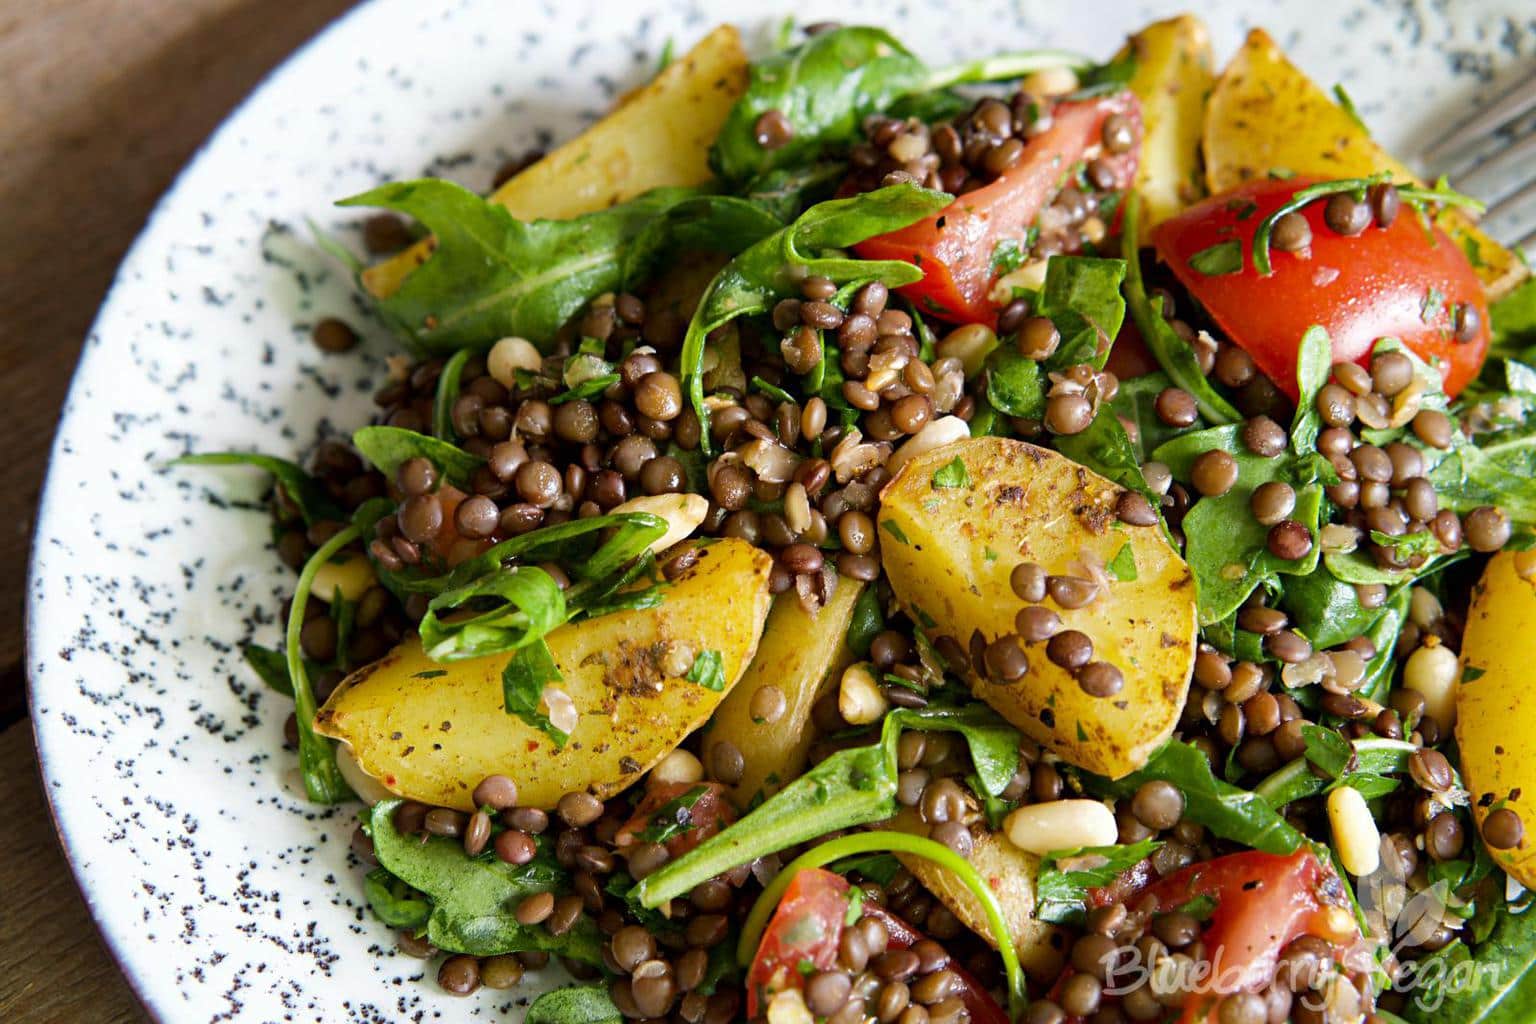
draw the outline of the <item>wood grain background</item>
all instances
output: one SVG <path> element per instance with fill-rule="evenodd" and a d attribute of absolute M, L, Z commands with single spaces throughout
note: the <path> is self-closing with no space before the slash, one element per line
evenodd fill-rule
<path fill-rule="evenodd" d="M 8 820 L 0 832 L 0 890 L 6 901 L 0 936 L 0 1020 L 12 1024 L 117 1024 L 148 1019 L 100 943 L 59 848 L 38 781 L 26 708 L 23 621 L 26 564 L 34 511 L 56 419 L 84 335 L 121 259 L 155 202 L 197 147 L 265 74 L 348 5 L 343 0 L 0 0 L 0 308 L 0 403 L 13 425 L 0 478 L 0 803 Z"/>

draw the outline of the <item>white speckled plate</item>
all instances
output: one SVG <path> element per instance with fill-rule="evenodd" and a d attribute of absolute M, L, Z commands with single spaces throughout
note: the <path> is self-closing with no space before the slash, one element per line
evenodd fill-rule
<path fill-rule="evenodd" d="M 505 156 L 571 134 L 622 89 L 643 80 L 669 37 L 688 45 L 716 20 L 736 20 L 760 44 L 784 16 L 883 22 L 935 61 L 1028 45 L 1068 46 L 1107 56 L 1130 28 L 1186 6 L 1206 7 L 1219 52 L 1229 54 L 1247 25 L 1261 19 L 1320 82 L 1342 81 L 1386 141 L 1409 150 L 1471 104 L 1490 80 L 1536 48 L 1529 0 L 1423 3 L 1293 0 L 1289 3 L 907 2 L 535 2 L 376 0 L 340 21 L 282 67 L 219 130 L 166 196 L 128 258 L 89 338 L 62 420 L 39 520 L 29 596 L 33 713 L 50 799 L 90 907 L 143 1002 L 163 1021 L 355 1021 L 519 1018 L 528 993 L 483 993 L 462 1001 L 443 995 L 360 904 L 361 874 L 347 855 L 353 808 L 319 811 L 304 802 L 280 734 L 290 705 L 264 691 L 237 656 L 241 641 L 277 642 L 276 609 L 293 581 L 270 550 L 259 473 L 164 472 L 164 463 L 189 449 L 252 448 L 295 457 L 321 433 L 349 430 L 366 419 L 392 340 L 376 326 L 355 354 L 323 357 L 306 339 L 311 322 L 332 313 L 366 324 L 346 276 L 310 245 L 306 216 L 356 241 L 354 221 L 328 204 L 386 179 L 436 173 L 482 189 Z"/>

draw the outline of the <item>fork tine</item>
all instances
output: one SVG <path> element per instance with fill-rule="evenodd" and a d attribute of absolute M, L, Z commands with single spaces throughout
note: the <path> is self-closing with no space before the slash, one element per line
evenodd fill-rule
<path fill-rule="evenodd" d="M 1536 108 L 1536 70 L 1532 70 L 1512 85 L 1470 119 L 1460 123 L 1429 145 L 1423 152 L 1423 158 L 1428 166 L 1436 166 L 1479 139 L 1511 121 Z"/>
<path fill-rule="evenodd" d="M 1456 182 L 1458 188 L 1476 195 L 1491 205 L 1497 205 L 1519 191 L 1530 179 L 1530 171 L 1523 165 L 1536 155 L 1536 131 L 1533 131 L 1457 177 Z"/>

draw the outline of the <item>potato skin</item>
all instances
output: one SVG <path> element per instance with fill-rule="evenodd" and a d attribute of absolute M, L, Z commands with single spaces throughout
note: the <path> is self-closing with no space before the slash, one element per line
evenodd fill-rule
<path fill-rule="evenodd" d="M 1188 14 L 1153 23 L 1131 37 L 1117 59 L 1129 56 L 1135 60 L 1135 70 L 1129 85 L 1141 102 L 1144 125 L 1143 143 L 1135 187 L 1141 198 L 1141 237 L 1148 237 L 1150 230 L 1205 194 L 1200 149 L 1204 123 L 1205 100 L 1215 80 L 1208 30 L 1200 19 Z"/>
<path fill-rule="evenodd" d="M 1113 582 L 1107 593 L 1083 609 L 1059 611 L 1065 628 L 1083 631 L 1094 641 L 1096 659 L 1110 661 L 1124 673 L 1124 690 L 1110 699 L 1087 696 L 1068 672 L 1047 660 L 1043 644 L 1028 648 L 1029 673 L 1017 683 L 1001 685 L 986 681 L 970 665 L 965 674 L 975 693 L 1021 731 L 1076 766 L 1117 779 L 1137 769 L 1172 732 L 1181 713 L 1193 666 L 1197 628 L 1195 584 L 1189 569 L 1157 527 L 1119 527 L 1114 510 L 1120 487 L 1061 455 L 1024 442 L 982 436 L 939 447 L 909 462 L 885 488 L 879 517 L 881 559 L 899 603 L 932 639 L 947 633 L 966 651 L 975 630 L 988 642 L 1014 631 L 1014 617 L 1025 604 L 1011 591 L 1010 573 L 1022 561 L 1035 561 L 1052 574 L 1072 574 L 1071 564 L 1086 552 L 1108 565 L 1126 543 L 1131 544 L 1138 578 Z M 969 485 L 943 488 L 932 486 L 933 473 L 958 457 L 966 466 Z"/>
<path fill-rule="evenodd" d="M 772 558 L 742 540 L 724 539 L 705 546 L 698 563 L 667 588 L 663 602 L 653 608 L 620 612 L 558 628 L 546 639 L 582 718 L 564 748 L 557 748 L 549 736 L 503 710 L 501 674 L 510 654 L 445 664 L 429 661 L 415 638 L 347 678 L 315 717 L 319 733 L 347 742 L 362 769 L 399 795 L 437 805 L 473 810 L 471 791 L 487 774 L 502 773 L 517 781 L 521 805 L 550 809 L 565 792 L 587 790 L 605 798 L 625 788 L 705 722 L 744 671 L 757 648 L 771 602 L 768 586 Z M 658 664 L 672 642 L 686 644 L 695 652 L 720 650 L 727 687 L 720 693 L 680 678 L 664 678 Z"/>
<path fill-rule="evenodd" d="M 1479 828 L 1490 811 L 1504 806 L 1518 813 L 1525 825 L 1525 837 L 1516 849 L 1488 851 L 1506 871 L 1527 887 L 1536 887 L 1536 751 L 1529 739 L 1536 734 L 1536 692 L 1530 687 L 1530 666 L 1536 663 L 1536 583 L 1521 577 L 1516 568 L 1523 553 L 1504 552 L 1491 559 L 1473 593 L 1460 654 L 1461 675 L 1457 693 L 1456 739 L 1461 756 L 1463 781 L 1471 796 L 1473 812 Z"/>
<path fill-rule="evenodd" d="M 809 725 L 813 704 L 837 685 L 842 671 L 854 660 L 845 638 L 863 585 L 845 577 L 837 577 L 837 587 L 814 619 L 806 613 L 793 589 L 776 598 L 756 654 L 739 683 L 719 706 L 703 739 L 704 764 L 709 764 L 713 748 L 728 740 L 742 753 L 745 765 L 743 776 L 728 792 L 735 806 L 745 809 L 757 795 L 769 796 L 803 772 L 814 734 Z M 750 709 L 755 691 L 766 685 L 774 685 L 785 695 L 785 713 L 773 722 L 754 722 Z"/>
<path fill-rule="evenodd" d="M 1036 899 L 1035 885 L 1040 859 L 1008 843 L 1001 833 L 991 833 L 984 828 L 973 831 L 973 850 L 968 860 L 994 892 L 1023 967 L 1042 978 L 1052 978 L 1061 964 L 1064 943 L 1055 926 L 1035 918 Z M 926 858 L 897 853 L 898 860 L 965 925 L 990 944 L 996 945 L 984 914 L 975 897 L 953 874 Z M 926 838 L 930 830 L 913 808 L 902 808 L 886 827 Z"/>
<path fill-rule="evenodd" d="M 1418 180 L 1409 168 L 1382 149 L 1359 123 L 1287 59 L 1276 42 L 1262 29 L 1254 29 L 1220 76 L 1206 106 L 1204 142 L 1207 182 L 1212 195 L 1280 169 L 1325 180 L 1360 177 L 1387 170 L 1399 182 Z M 1445 210 L 1436 221 L 1464 249 L 1475 244 L 1480 264 L 1475 269 L 1491 301 L 1499 299 L 1528 275 L 1520 259 L 1481 231 L 1461 210 Z"/>
<path fill-rule="evenodd" d="M 606 208 L 657 187 L 701 185 L 712 178 L 707 154 L 729 111 L 746 87 L 749 66 L 736 28 L 722 24 L 594 125 L 504 183 L 490 198 L 520 219 L 565 219 Z M 387 298 L 431 252 L 430 242 L 424 241 L 363 271 L 363 286 L 376 298 Z"/>

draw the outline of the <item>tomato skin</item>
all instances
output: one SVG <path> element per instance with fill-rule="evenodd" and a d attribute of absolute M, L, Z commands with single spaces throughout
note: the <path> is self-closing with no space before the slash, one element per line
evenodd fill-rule
<path fill-rule="evenodd" d="M 1436 227 L 1427 232 L 1420 216 L 1405 207 L 1387 229 L 1374 224 L 1357 237 L 1342 236 L 1324 223 L 1325 200 L 1311 202 L 1301 211 L 1312 231 L 1312 245 L 1293 253 L 1270 249 L 1272 275 L 1260 276 L 1252 263 L 1252 239 L 1261 221 L 1311 180 L 1259 180 L 1201 202 L 1157 227 L 1151 236 L 1158 256 L 1230 339 L 1250 354 L 1260 369 L 1294 400 L 1297 396 L 1296 354 L 1301 337 L 1312 325 L 1322 325 L 1332 341 L 1334 362 L 1367 363 L 1372 345 L 1382 337 L 1394 337 L 1425 361 L 1440 360 L 1445 392 L 1452 397 L 1477 375 L 1490 341 L 1487 304 L 1481 284 L 1461 249 Z M 1188 265 L 1194 255 L 1231 238 L 1241 241 L 1244 268 L 1239 273 L 1206 275 Z M 1479 314 L 1479 331 L 1465 344 L 1452 340 L 1454 306 L 1470 302 Z M 1431 288 L 1443 298 L 1433 302 Z"/>
<path fill-rule="evenodd" d="M 955 323 L 979 322 L 995 325 L 997 309 L 988 297 L 995 276 L 992 264 L 995 247 L 1003 240 L 1020 240 L 1049 202 L 1062 190 L 1064 176 L 1095 147 L 1101 146 L 1103 122 L 1114 113 L 1125 117 L 1131 126 L 1135 143 L 1125 154 L 1104 153 L 1101 158 L 1113 172 L 1113 189 L 1124 190 L 1133 182 L 1138 162 L 1142 129 L 1140 101 L 1131 92 L 1058 103 L 1052 113 L 1052 126 L 1026 143 L 1022 158 L 1008 172 L 990 184 L 959 197 L 939 213 L 894 232 L 872 238 L 853 246 L 864 259 L 900 260 L 916 264 L 924 271 L 924 279 L 900 290 L 923 311 Z"/>
<path fill-rule="evenodd" d="M 765 1008 L 763 997 L 769 989 L 780 991 L 787 987 L 804 989 L 805 977 L 798 968 L 801 961 L 811 961 L 820 971 L 835 966 L 849 903 L 849 884 L 843 877 L 823 868 L 801 869 L 791 881 L 766 929 L 746 980 L 748 1017 L 755 1020 Z M 955 993 L 970 1011 L 971 1024 L 1011 1024 L 1005 1011 L 988 995 L 977 980 L 958 963 L 948 965 L 960 981 Z M 883 922 L 889 935 L 888 949 L 905 949 L 922 939 L 922 934 L 881 906 L 867 902 L 862 905 L 862 914 Z"/>
<path fill-rule="evenodd" d="M 620 829 L 615 838 L 615 845 L 625 847 L 642 841 L 642 834 L 652 825 L 652 816 L 667 803 L 696 788 L 704 790 L 689 808 L 690 826 L 664 843 L 673 860 L 686 854 L 735 820 L 735 813 L 725 796 L 725 788 L 721 783 L 648 782 L 645 793 L 632 816 Z"/>

